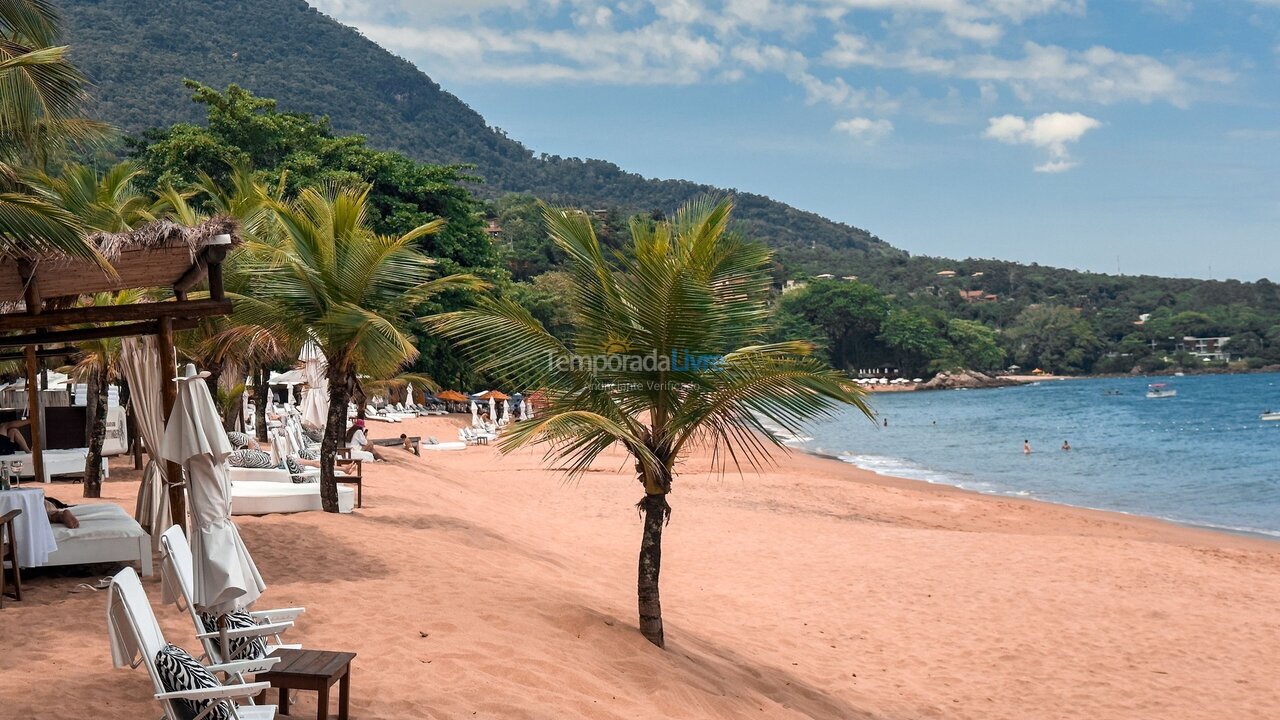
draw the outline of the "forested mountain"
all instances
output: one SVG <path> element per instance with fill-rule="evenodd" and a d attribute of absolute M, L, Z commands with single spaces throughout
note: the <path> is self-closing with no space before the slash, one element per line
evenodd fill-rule
<path fill-rule="evenodd" d="M 96 115 L 133 134 L 152 127 L 203 120 L 203 109 L 189 101 L 190 91 L 181 84 L 185 77 L 219 88 L 235 83 L 259 95 L 276 99 L 281 109 L 329 116 L 335 132 L 365 134 L 373 147 L 399 151 L 424 162 L 474 164 L 485 185 L 476 192 L 491 197 L 506 192 L 530 193 L 552 202 L 618 208 L 628 212 L 669 211 L 711 187 L 681 180 L 649 180 L 604 161 L 539 155 L 486 124 L 484 118 L 409 63 L 298 0 L 59 0 L 73 59 L 95 83 Z M 782 260 L 798 265 L 902 254 L 864 230 L 834 222 L 759 195 L 736 192 L 737 216 L 747 231 L 778 249 Z"/>

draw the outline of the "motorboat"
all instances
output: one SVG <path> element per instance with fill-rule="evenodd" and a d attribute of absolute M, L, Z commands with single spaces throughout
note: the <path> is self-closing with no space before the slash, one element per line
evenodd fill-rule
<path fill-rule="evenodd" d="M 1260 414 L 1259 419 L 1263 421 L 1280 421 L 1280 411 L 1267 410 Z"/>
<path fill-rule="evenodd" d="M 1152 399 L 1177 397 L 1177 391 L 1169 387 L 1164 383 L 1154 383 L 1149 385 L 1146 393 L 1146 397 Z"/>

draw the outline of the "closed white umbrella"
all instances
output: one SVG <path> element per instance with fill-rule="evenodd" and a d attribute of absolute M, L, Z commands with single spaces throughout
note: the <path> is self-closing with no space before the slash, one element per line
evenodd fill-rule
<path fill-rule="evenodd" d="M 135 520 L 151 535 L 153 548 L 158 549 L 161 534 L 173 524 L 161 460 L 158 452 L 164 433 L 162 382 L 156 339 L 152 336 L 122 338 L 121 365 L 123 374 L 130 387 L 130 405 L 136 426 L 148 452 L 148 461 L 144 468 L 135 509 Z"/>
<path fill-rule="evenodd" d="M 521 420 L 527 421 L 527 420 L 531 419 L 530 404 L 529 397 L 524 397 L 521 402 Z"/>
<path fill-rule="evenodd" d="M 479 426 L 478 406 L 474 399 L 472 399 L 470 405 L 471 412 L 472 418 L 472 426 Z"/>
<path fill-rule="evenodd" d="M 496 411 L 496 404 L 494 398 L 491 396 L 488 401 L 489 409 L 489 418 L 491 422 L 496 422 L 497 418 Z"/>
<path fill-rule="evenodd" d="M 327 377 L 327 360 L 321 349 L 314 342 L 308 341 L 303 347 L 299 357 L 303 364 L 302 374 L 309 388 L 303 396 L 302 407 L 302 422 L 316 428 L 324 428 L 327 422 L 329 400 L 328 396 L 329 392 Z"/>
<path fill-rule="evenodd" d="M 412 384 L 407 384 L 406 389 L 406 409 L 412 409 L 414 405 L 414 399 L 413 388 Z"/>
<path fill-rule="evenodd" d="M 197 373 L 194 365 L 188 364 L 182 377 L 176 378 L 177 398 L 165 431 L 160 450 L 161 457 L 183 464 L 186 472 L 192 526 L 190 536 L 194 566 L 193 600 L 198 610 L 214 614 L 223 614 L 246 608 L 261 595 L 265 585 L 231 518 L 231 487 L 226 459 L 232 449 L 209 391 L 202 378 L 209 373 Z"/>

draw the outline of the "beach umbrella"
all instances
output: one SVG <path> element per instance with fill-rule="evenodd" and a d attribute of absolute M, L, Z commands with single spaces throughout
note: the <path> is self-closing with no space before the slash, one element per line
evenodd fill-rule
<path fill-rule="evenodd" d="M 139 434 L 147 449 L 159 447 L 164 431 L 164 416 L 161 372 L 156 340 L 154 335 L 122 338 L 120 357 L 122 373 L 130 388 L 130 410 Z M 135 521 L 151 535 L 153 548 L 158 548 L 161 535 L 173 522 L 160 457 L 152 451 L 143 470 L 135 511 Z"/>
<path fill-rule="evenodd" d="M 496 422 L 497 418 L 496 409 L 496 405 L 494 397 L 490 396 L 488 401 L 489 411 L 489 415 L 490 421 Z"/>
<path fill-rule="evenodd" d="M 472 426 L 479 426 L 478 406 L 475 400 L 471 400 L 470 405 L 471 414 L 472 418 Z"/>
<path fill-rule="evenodd" d="M 220 615 L 246 608 L 261 595 L 265 585 L 231 518 L 231 486 L 226 459 L 233 450 L 220 421 L 219 414 L 203 378 L 209 373 L 197 373 L 194 364 L 188 364 L 182 376 L 174 380 L 178 388 L 176 401 L 159 447 L 159 454 L 166 459 L 183 464 L 186 474 L 192 527 L 190 533 L 194 570 L 193 601 L 199 611 Z"/>
<path fill-rule="evenodd" d="M 411 408 L 414 404 L 414 398 L 413 387 L 411 383 L 406 385 L 406 398 L 405 402 L 407 408 Z"/>
<path fill-rule="evenodd" d="M 303 345 L 299 358 L 302 363 L 302 374 L 308 388 L 303 397 L 302 410 L 302 423 L 321 429 L 326 426 L 329 407 L 327 372 L 327 360 L 323 352 L 316 343 L 309 341 Z"/>

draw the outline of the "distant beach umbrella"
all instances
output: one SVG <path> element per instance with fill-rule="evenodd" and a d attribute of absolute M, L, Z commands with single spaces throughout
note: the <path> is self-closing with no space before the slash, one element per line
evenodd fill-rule
<path fill-rule="evenodd" d="M 478 406 L 475 400 L 471 400 L 470 404 L 470 408 L 472 417 L 472 427 L 477 426 L 480 424 L 478 412 Z"/>
<path fill-rule="evenodd" d="M 327 360 L 323 352 L 316 343 L 309 341 L 303 345 L 299 358 L 302 363 L 302 374 L 308 387 L 303 397 L 301 412 L 303 424 L 318 428 L 326 427 L 329 404 L 329 390 L 327 376 Z"/>
<path fill-rule="evenodd" d="M 190 537 L 194 563 L 194 602 L 199 610 L 215 614 L 223 614 L 246 608 L 258 598 L 266 587 L 231 518 L 231 485 L 226 460 L 232 451 L 218 411 L 203 379 L 209 373 L 197 373 L 194 365 L 188 363 L 183 376 L 174 380 L 178 388 L 176 401 L 159 448 L 159 454 L 167 460 L 182 463 L 186 471 L 192 527 Z"/>
<path fill-rule="evenodd" d="M 488 401 L 489 411 L 489 418 L 491 422 L 496 421 L 497 419 L 496 408 L 496 404 L 495 399 L 491 396 Z"/>
<path fill-rule="evenodd" d="M 414 406 L 414 396 L 413 387 L 411 383 L 406 385 L 406 398 L 405 403 L 407 408 Z"/>

